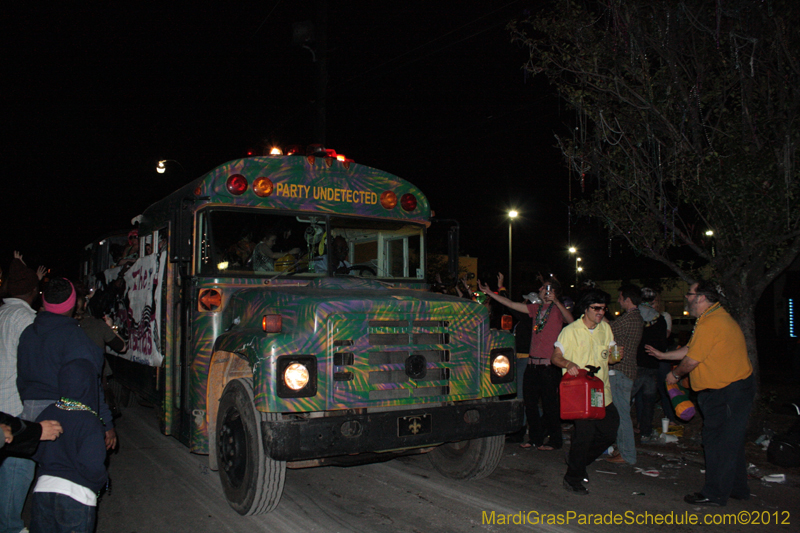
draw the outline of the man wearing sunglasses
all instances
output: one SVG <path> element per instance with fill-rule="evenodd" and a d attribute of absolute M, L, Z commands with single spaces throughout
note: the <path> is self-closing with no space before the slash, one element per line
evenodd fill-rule
<path fill-rule="evenodd" d="M 675 351 L 664 353 L 647 346 L 648 353 L 660 359 L 680 360 L 679 365 L 667 376 L 666 383 L 673 384 L 689 375 L 691 386 L 698 394 L 698 405 L 703 417 L 702 439 L 704 448 L 706 469 L 705 482 L 701 492 L 686 495 L 683 500 L 691 505 L 725 506 L 728 498 L 744 500 L 749 499 L 745 454 L 745 432 L 755 393 L 754 379 L 744 337 L 740 327 L 720 304 L 720 294 L 714 285 L 705 280 L 691 285 L 685 296 L 687 311 L 697 319 L 694 332 L 686 347 Z"/>
<path fill-rule="evenodd" d="M 589 365 L 601 368 L 596 375 L 604 384 L 605 417 L 601 419 L 579 419 L 574 421 L 574 432 L 568 457 L 568 467 L 563 483 L 567 491 L 581 496 L 589 493 L 582 483 L 588 481 L 587 466 L 596 460 L 609 446 L 615 442 L 619 423 L 619 415 L 612 401 L 612 395 L 608 372 L 608 353 L 611 346 L 615 345 L 613 333 L 608 323 L 603 321 L 610 299 L 609 293 L 594 288 L 583 296 L 576 307 L 577 313 L 583 313 L 580 319 L 574 321 L 562 330 L 556 342 L 551 362 L 573 376 L 577 376 L 580 369 Z"/>

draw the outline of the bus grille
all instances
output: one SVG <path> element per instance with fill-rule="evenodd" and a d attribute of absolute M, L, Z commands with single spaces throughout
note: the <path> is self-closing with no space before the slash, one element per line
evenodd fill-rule
<path fill-rule="evenodd" d="M 452 399 L 454 388 L 462 393 L 470 386 L 466 384 L 476 377 L 468 369 L 475 369 L 468 361 L 477 361 L 477 335 L 454 335 L 454 321 L 439 319 L 420 320 L 416 319 L 357 319 L 353 317 L 339 318 L 330 323 L 333 370 L 333 404 L 353 406 L 357 404 L 392 403 L 404 404 Z M 454 386 L 456 380 L 462 385 Z"/>

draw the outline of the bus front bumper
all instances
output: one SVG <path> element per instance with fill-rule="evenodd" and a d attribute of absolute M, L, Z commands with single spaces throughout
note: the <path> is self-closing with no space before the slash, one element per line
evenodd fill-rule
<path fill-rule="evenodd" d="M 262 432 L 265 452 L 274 460 L 285 461 L 299 461 L 371 452 L 391 452 L 511 433 L 522 428 L 524 408 L 521 399 L 491 402 L 460 402 L 456 404 L 431 408 L 361 414 L 351 414 L 294 420 L 262 421 Z"/>

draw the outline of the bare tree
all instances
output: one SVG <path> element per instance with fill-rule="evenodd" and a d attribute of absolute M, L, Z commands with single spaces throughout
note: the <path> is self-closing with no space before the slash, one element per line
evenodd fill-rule
<path fill-rule="evenodd" d="M 603 0 L 579 3 L 569 0 L 555 0 L 528 19 L 510 24 L 511 39 L 529 48 L 530 58 L 523 68 L 546 76 L 577 116 L 574 134 L 556 137 L 572 175 L 580 179 L 584 193 L 576 208 L 581 212 L 601 219 L 613 236 L 622 236 L 635 250 L 668 266 L 686 281 L 693 281 L 701 265 L 709 265 L 727 300 L 727 306 L 744 330 L 750 358 L 758 375 L 754 313 L 755 305 L 769 283 L 792 263 L 800 251 L 800 178 L 796 161 L 800 113 L 800 4 L 793 0 L 735 1 Z"/>

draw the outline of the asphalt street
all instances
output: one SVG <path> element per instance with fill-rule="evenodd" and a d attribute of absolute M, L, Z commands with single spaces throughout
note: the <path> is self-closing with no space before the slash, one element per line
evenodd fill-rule
<path fill-rule="evenodd" d="M 277 510 L 265 516 L 240 517 L 226 504 L 217 474 L 207 468 L 207 457 L 190 454 L 176 439 L 159 434 L 155 410 L 136 405 L 127 409 L 117 423 L 121 449 L 111 457 L 112 492 L 100 502 L 97 532 L 256 532 L 263 531 L 297 533 L 324 532 L 441 532 L 527 530 L 544 531 L 642 531 L 653 528 L 674 531 L 751 531 L 755 526 L 762 531 L 796 531 L 800 522 L 800 488 L 796 475 L 789 475 L 784 485 L 751 480 L 751 501 L 732 501 L 724 508 L 697 508 L 683 503 L 683 496 L 702 487 L 702 456 L 675 446 L 640 448 L 637 467 L 599 461 L 590 467 L 589 496 L 575 496 L 564 491 L 561 481 L 565 470 L 564 450 L 545 452 L 521 449 L 518 444 L 507 443 L 504 457 L 494 474 L 480 481 L 462 482 L 447 479 L 434 472 L 425 456 L 410 457 L 383 463 L 348 468 L 330 467 L 287 471 L 284 496 Z M 657 525 L 659 518 L 674 524 Z M 707 520 L 726 524 L 702 525 Z M 636 469 L 658 473 L 645 475 Z M 697 525 L 684 524 L 697 519 Z"/>

